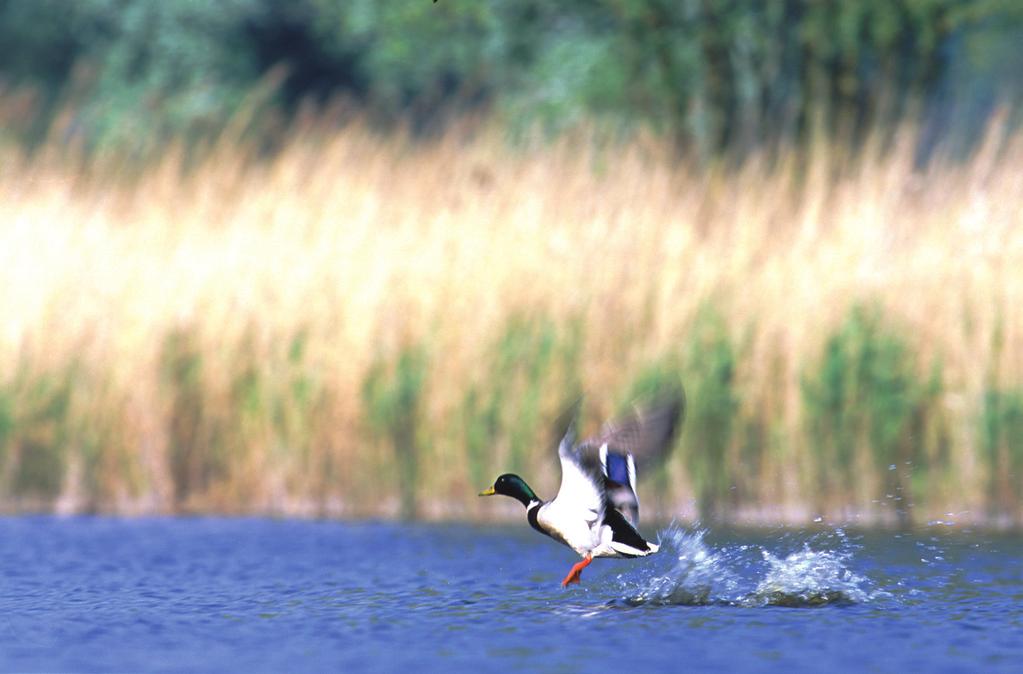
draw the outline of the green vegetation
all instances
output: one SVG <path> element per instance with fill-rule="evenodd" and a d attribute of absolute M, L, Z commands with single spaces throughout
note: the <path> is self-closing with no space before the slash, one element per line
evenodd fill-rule
<path fill-rule="evenodd" d="M 993 515 L 1010 516 L 1023 500 L 1023 389 L 1004 390 L 989 388 L 984 393 L 981 410 L 981 447 L 988 474 L 988 504 Z"/>
<path fill-rule="evenodd" d="M 488 366 L 480 371 L 484 376 L 468 387 L 462 406 L 462 420 L 470 477 L 474 484 L 492 480 L 494 471 L 528 474 L 549 462 L 544 452 L 559 441 L 545 433 L 544 414 L 568 405 L 581 394 L 578 369 L 582 336 L 580 324 L 573 322 L 557 327 L 549 318 L 517 315 L 510 318 L 486 355 Z"/>
<path fill-rule="evenodd" d="M 953 511 L 1023 522 L 1023 293 L 1021 84 L 1023 4 L 1001 0 L 564 0 L 225 0 L 221 2 L 134 0 L 0 0 L 0 359 L 0 507 L 131 512 L 277 512 L 338 515 L 479 516 L 473 493 L 503 470 L 535 475 L 541 492 L 553 488 L 559 415 L 583 394 L 584 427 L 636 399 L 685 384 L 689 417 L 672 458 L 646 475 L 665 516 L 694 503 L 696 516 L 799 520 L 813 513 L 905 524 Z"/>
<path fill-rule="evenodd" d="M 1021 447 L 1018 297 L 1018 148 L 959 167 L 935 168 L 924 183 L 891 183 L 912 162 L 896 151 L 847 171 L 816 170 L 827 179 L 794 192 L 788 168 L 703 175 L 624 150 L 600 175 L 589 172 L 592 157 L 550 149 L 529 157 L 508 155 L 500 144 L 387 145 L 374 135 L 357 134 L 310 146 L 302 140 L 267 167 L 249 168 L 247 152 L 229 153 L 183 181 L 176 164 L 147 170 L 126 184 L 83 179 L 76 168 L 42 159 L 0 177 L 7 208 L 0 223 L 0 312 L 8 318 L 0 366 L 0 503 L 2 507 L 125 512 L 277 512 L 338 515 L 479 516 L 473 493 L 506 469 L 534 476 L 541 494 L 555 488 L 558 417 L 579 395 L 586 395 L 584 427 L 655 391 L 685 384 L 689 415 L 671 460 L 644 473 L 645 510 L 671 516 L 692 503 L 699 518 L 797 519 L 810 513 L 908 524 L 954 512 L 986 513 L 999 521 L 1019 521 Z M 858 276 L 865 267 L 885 280 L 866 289 Z M 897 255 L 890 250 L 893 223 L 905 223 Z M 808 235 L 801 231 L 825 212 L 830 225 Z M 963 227 L 984 212 L 984 232 Z M 25 266 L 21 250 L 46 251 Z M 473 157 L 475 172 L 460 167 L 463 154 Z M 452 166 L 452 177 L 437 177 L 436 166 Z"/>
<path fill-rule="evenodd" d="M 728 458 L 736 429 L 739 404 L 736 382 L 737 357 L 726 323 L 710 304 L 701 308 L 691 328 L 686 349 L 683 380 L 687 388 L 689 406 L 683 440 L 688 461 L 687 466 L 696 491 L 698 510 L 703 518 L 714 520 L 724 515 L 729 491 L 733 482 L 728 470 Z"/>
<path fill-rule="evenodd" d="M 418 517 L 429 486 L 438 479 L 430 448 L 445 427 L 461 428 L 465 440 L 459 444 L 472 484 L 485 484 L 498 469 L 540 474 L 548 472 L 557 431 L 554 419 L 579 392 L 579 357 L 586 344 L 576 322 L 559 325 L 543 316 L 514 316 L 485 352 L 483 375 L 467 388 L 459 413 L 437 429 L 423 412 L 436 364 L 423 344 L 410 344 L 391 357 L 378 356 L 366 372 L 362 389 L 368 447 L 389 446 L 388 455 L 352 467 L 350 480 L 372 483 L 371 496 L 378 500 L 396 488 L 403 517 Z M 940 367 L 923 368 L 912 341 L 873 304 L 857 304 L 823 345 L 819 362 L 808 364 L 800 385 L 805 437 L 793 443 L 811 450 L 817 509 L 827 511 L 872 502 L 903 526 L 914 522 L 914 503 L 934 502 L 948 476 L 949 438 L 941 402 L 944 386 Z M 176 510 L 248 509 L 233 499 L 253 497 L 244 466 L 260 451 L 273 466 L 289 465 L 313 494 L 332 490 L 313 438 L 329 437 L 323 414 L 329 402 L 320 383 L 305 364 L 307 336 L 303 331 L 269 346 L 275 357 L 263 358 L 250 331 L 229 358 L 222 393 L 196 332 L 182 329 L 169 334 L 161 350 L 161 379 L 168 404 L 167 457 Z M 737 492 L 734 485 L 759 477 L 769 457 L 770 434 L 736 436 L 741 427 L 767 428 L 779 423 L 742 406 L 741 358 L 724 317 L 709 304 L 698 310 L 680 354 L 658 358 L 639 370 L 617 399 L 626 403 L 686 387 L 688 408 L 680 450 L 701 518 L 726 519 L 735 507 L 755 502 L 760 494 Z M 30 377 L 22 371 L 0 391 L 0 470 L 5 480 L 4 492 L 29 507 L 45 508 L 61 495 L 70 454 L 78 452 L 85 465 L 86 506 L 105 510 L 112 492 L 105 470 L 137 472 L 136 460 L 118 459 L 109 445 L 119 440 L 103 418 L 92 435 L 82 430 L 93 421 L 71 407 L 72 398 L 89 390 L 76 365 L 62 371 Z M 1011 515 L 1023 496 L 1018 479 L 1023 463 L 1023 394 L 1018 390 L 987 389 L 980 406 L 982 459 L 989 482 L 987 502 L 994 516 Z M 654 486 L 661 509 L 679 494 L 663 467 L 654 467 L 644 480 Z"/>
<path fill-rule="evenodd" d="M 162 357 L 163 380 L 167 389 L 171 407 L 168 417 L 169 467 L 177 503 L 182 506 L 193 493 L 202 493 L 214 482 L 225 478 L 228 470 L 226 450 L 222 437 L 216 436 L 219 430 L 210 418 L 214 408 L 207 400 L 207 388 L 203 380 L 203 356 L 193 334 L 183 329 L 172 333 L 165 339 Z"/>
<path fill-rule="evenodd" d="M 872 484 L 876 499 L 892 499 L 897 518 L 905 524 L 910 516 L 908 504 L 914 496 L 905 480 L 912 474 L 921 488 L 930 467 L 926 428 L 940 413 L 939 406 L 943 387 L 940 367 L 934 367 L 928 377 L 921 378 L 912 346 L 902 334 L 884 323 L 880 309 L 875 306 L 855 305 L 845 321 L 827 341 L 819 365 L 804 376 L 802 388 L 804 410 L 817 468 L 817 484 L 822 507 L 833 506 L 849 492 L 870 493 L 863 488 Z M 922 487 L 916 497 L 925 497 Z"/>
<path fill-rule="evenodd" d="M 73 372 L 69 371 L 43 375 L 24 382 L 26 388 L 20 402 L 24 403 L 18 418 L 17 462 L 12 481 L 12 490 L 15 494 L 43 499 L 51 499 L 59 495 L 66 466 L 66 454 L 69 443 L 73 440 L 68 424 Z"/>
<path fill-rule="evenodd" d="M 630 413 L 637 402 L 680 396 L 688 402 L 686 395 L 685 377 L 677 355 L 673 353 L 669 353 L 653 360 L 637 370 L 634 378 L 619 401 L 617 415 Z M 662 512 L 670 510 L 669 502 L 673 496 L 672 480 L 670 470 L 673 458 L 678 457 L 680 441 L 676 438 L 675 445 L 660 463 L 651 464 L 647 463 L 639 466 L 643 480 L 650 484 L 656 498 L 654 512 Z M 687 404 L 683 409 L 683 417 L 679 421 L 682 430 L 677 433 L 682 436 L 689 412 Z"/>
<path fill-rule="evenodd" d="M 711 159 L 723 149 L 747 150 L 780 141 L 804 141 L 821 127 L 859 139 L 914 112 L 922 112 L 931 138 L 955 131 L 976 135 L 996 98 L 1020 99 L 1018 37 L 1023 21 L 1020 4 L 995 0 L 787 0 L 767 3 L 756 0 L 575 0 L 553 3 L 542 0 L 445 0 L 435 3 L 424 0 L 222 0 L 216 3 L 97 0 L 4 0 L 0 2 L 1 84 L 32 89 L 40 109 L 8 130 L 38 141 L 53 133 L 97 147 L 119 147 L 144 156 L 183 131 L 202 138 L 220 135 L 241 109 L 264 108 L 257 136 L 268 142 L 289 116 L 342 98 L 355 102 L 376 120 L 407 121 L 418 131 L 434 131 L 462 113 L 487 111 L 521 133 L 537 125 L 554 130 L 597 119 L 614 129 L 642 125 L 673 136 L 679 146 Z"/>
<path fill-rule="evenodd" d="M 370 427 L 378 435 L 386 436 L 390 442 L 397 471 L 402 517 L 413 518 L 418 514 L 419 469 L 420 457 L 424 451 L 420 435 L 422 406 L 426 383 L 427 359 L 423 346 L 415 345 L 402 348 L 393 366 L 384 359 L 378 359 L 369 370 L 363 385 L 363 399 Z"/>
<path fill-rule="evenodd" d="M 73 364 L 51 372 L 31 372 L 25 367 L 20 367 L 9 382 L 0 382 L 0 472 L 2 489 L 32 508 L 44 508 L 61 494 L 67 466 L 67 458 L 76 440 L 75 418 L 71 411 L 73 391 L 77 367 Z"/>
<path fill-rule="evenodd" d="M 305 361 L 307 335 L 302 331 L 267 344 L 252 327 L 243 332 L 239 343 L 228 354 L 210 354 L 203 349 L 199 330 L 180 328 L 171 331 L 163 342 L 159 361 L 162 398 L 169 409 L 166 415 L 167 467 L 174 493 L 175 509 L 192 510 L 210 502 L 229 510 L 260 499 L 252 467 L 264 461 L 302 475 L 303 488 L 315 493 L 322 490 L 322 481 L 328 479 L 321 464 L 316 464 L 312 447 L 317 438 L 309 416 L 317 414 L 325 404 L 326 392 Z M 109 432 L 94 442 L 104 445 L 117 444 Z"/>

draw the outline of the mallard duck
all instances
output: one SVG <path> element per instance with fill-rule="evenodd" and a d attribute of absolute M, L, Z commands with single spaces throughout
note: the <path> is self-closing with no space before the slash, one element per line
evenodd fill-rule
<path fill-rule="evenodd" d="M 525 506 L 528 523 L 536 530 L 573 549 L 583 560 L 574 565 L 562 582 L 563 587 L 579 582 L 582 570 L 596 557 L 631 558 L 646 556 L 657 552 L 659 546 L 646 540 L 638 532 L 639 502 L 636 493 L 636 460 L 649 462 L 661 458 L 670 447 L 684 410 L 684 396 L 680 394 L 636 412 L 629 418 L 605 425 L 598 436 L 575 444 L 575 417 L 557 448 L 562 473 L 559 491 L 553 500 L 545 503 L 519 475 L 508 473 L 499 476 L 491 487 L 482 492 L 478 496 L 504 495 L 515 498 Z"/>

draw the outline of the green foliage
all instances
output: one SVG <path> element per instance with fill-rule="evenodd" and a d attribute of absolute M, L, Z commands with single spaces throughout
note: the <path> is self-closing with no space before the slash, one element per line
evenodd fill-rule
<path fill-rule="evenodd" d="M 428 361 L 425 349 L 420 345 L 412 345 L 402 349 L 395 364 L 391 366 L 383 359 L 379 359 L 372 365 L 363 382 L 363 401 L 371 429 L 376 433 L 388 437 L 392 445 L 398 471 L 398 481 L 402 505 L 402 516 L 413 519 L 417 514 L 417 486 L 419 457 L 424 448 L 419 438 L 421 407 L 426 386 Z"/>
<path fill-rule="evenodd" d="M 1023 498 L 1023 390 L 1017 389 L 1004 390 L 990 386 L 984 394 L 980 418 L 980 442 L 989 475 L 989 497 L 991 506 L 1010 512 Z"/>
<path fill-rule="evenodd" d="M 277 385 L 272 389 L 267 414 L 275 430 L 277 448 L 283 452 L 293 451 L 298 453 L 306 465 L 313 450 L 313 415 L 321 410 L 327 397 L 323 383 L 306 364 L 308 335 L 303 331 L 291 337 L 288 346 L 286 357 L 281 365 L 281 371 L 277 378 Z"/>
<path fill-rule="evenodd" d="M 7 459 L 9 452 L 9 448 L 15 427 L 15 420 L 14 416 L 17 397 L 16 393 L 8 387 L 0 387 L 0 469 L 2 469 Z"/>
<path fill-rule="evenodd" d="M 212 363 L 204 352 L 196 334 L 186 329 L 172 331 L 166 338 L 161 353 L 161 379 L 169 404 L 167 416 L 169 466 L 178 507 L 190 507 L 189 499 L 209 496 L 211 489 L 229 484 L 238 477 L 234 469 L 243 465 L 253 453 L 265 453 L 274 463 L 292 466 L 301 473 L 316 474 L 317 469 L 310 465 L 316 412 L 322 408 L 326 395 L 321 382 L 306 362 L 305 348 L 307 336 L 303 331 L 262 344 L 258 338 L 259 331 L 253 326 L 244 333 L 238 345 L 223 354 L 223 360 Z M 234 488 L 250 488 L 251 484 L 239 483 Z"/>
<path fill-rule="evenodd" d="M 51 103 L 76 102 L 76 119 L 64 133 L 86 133 L 90 144 L 116 146 L 142 153 L 169 134 L 219 128 L 263 75 L 252 53 L 255 46 L 245 32 L 246 21 L 262 3 L 258 0 L 227 0 L 215 3 L 187 0 L 163 3 L 149 0 L 78 0 L 74 2 L 8 0 L 0 3 L 0 40 L 6 47 L 1 71 L 14 82 L 42 87 Z"/>
<path fill-rule="evenodd" d="M 77 369 L 74 363 L 52 372 L 32 373 L 20 368 L 14 378 L 0 387 L 0 466 L 9 477 L 10 482 L 5 485 L 13 495 L 47 502 L 58 497 L 63 485 L 70 445 L 75 437 L 74 419 L 71 409 L 72 393 Z M 14 463 L 8 469 L 8 462 Z"/>
<path fill-rule="evenodd" d="M 769 3 L 756 0 L 571 0 L 553 3 L 542 0 L 446 0 L 434 3 L 423 0 L 242 0 L 157 2 L 153 0 L 0 0 L 0 82 L 37 87 L 44 93 L 43 108 L 23 133 L 39 138 L 61 104 L 74 103 L 76 117 L 60 133 L 84 137 L 91 144 L 151 153 L 160 139 L 184 132 L 201 135 L 220 132 L 259 83 L 280 78 L 277 100 L 282 110 L 295 110 L 304 98 L 323 102 L 337 95 L 357 99 L 372 109 L 374 120 L 410 119 L 418 130 L 434 129 L 454 112 L 488 107 L 514 127 L 559 129 L 595 117 L 615 126 L 648 125 L 673 135 L 679 144 L 707 154 L 779 140 L 805 139 L 819 116 L 830 130 L 860 134 L 873 124 L 894 121 L 918 104 L 932 102 L 938 121 L 959 105 L 965 115 L 984 116 L 983 106 L 999 95 L 1019 98 L 1023 91 L 1013 76 L 1023 12 L 1019 3 L 952 0 L 787 0 Z M 949 102 L 944 91 L 955 89 L 957 101 Z"/>
<path fill-rule="evenodd" d="M 70 367 L 67 371 L 40 376 L 30 383 L 23 394 L 24 408 L 19 416 L 20 436 L 19 460 L 13 479 L 13 489 L 15 493 L 49 499 L 56 497 L 60 493 L 66 464 L 67 447 L 70 440 L 69 413 L 73 376 L 73 371 Z"/>
<path fill-rule="evenodd" d="M 681 368 L 677 358 L 672 355 L 657 359 L 641 368 L 630 383 L 622 402 L 623 407 L 631 407 L 636 401 L 645 400 L 665 399 L 674 396 L 684 396 L 684 391 Z"/>
<path fill-rule="evenodd" d="M 626 393 L 620 402 L 619 414 L 628 413 L 638 403 L 681 396 L 686 402 L 686 391 L 683 385 L 683 374 L 681 365 L 674 353 L 657 359 L 641 368 L 626 389 Z M 665 500 L 670 497 L 670 485 L 668 472 L 666 468 L 671 457 L 670 449 L 658 463 L 647 463 L 642 466 L 641 477 L 651 482 L 663 509 Z M 676 437 L 677 442 L 680 428 L 684 430 L 688 411 L 684 401 L 682 416 L 677 422 Z"/>
<path fill-rule="evenodd" d="M 532 458 L 548 449 L 546 439 L 539 433 L 545 404 L 551 404 L 551 391 L 555 392 L 553 401 L 560 406 L 579 397 L 578 362 L 582 342 L 578 323 L 571 323 L 567 329 L 559 329 L 549 318 L 512 317 L 489 351 L 490 368 L 484 380 L 468 388 L 462 407 L 462 415 L 470 477 L 476 484 L 486 482 L 494 468 L 491 458 L 498 447 L 507 446 L 507 459 L 501 470 L 521 472 L 528 470 Z"/>
<path fill-rule="evenodd" d="M 904 498 L 903 489 L 907 468 L 917 475 L 928 470 L 928 454 L 923 433 L 943 388 L 940 368 L 936 366 L 926 380 L 917 375 L 916 357 L 911 347 L 900 334 L 885 326 L 879 308 L 856 305 L 847 319 L 827 341 L 817 367 L 803 375 L 802 397 L 809 438 L 816 457 L 819 488 L 822 494 L 846 493 L 859 482 L 859 468 L 868 468 L 857 460 L 862 451 L 869 452 L 875 475 L 885 476 L 880 486 L 882 497 Z M 900 518 L 908 516 L 900 504 Z"/>
<path fill-rule="evenodd" d="M 730 486 L 727 458 L 733 439 L 740 401 L 735 381 L 737 361 L 736 351 L 724 320 L 708 303 L 699 312 L 689 333 L 684 360 L 684 380 L 686 384 L 689 406 L 684 432 L 684 441 L 690 474 L 697 493 L 697 503 L 700 516 L 707 519 L 713 519 L 719 516 Z"/>
<path fill-rule="evenodd" d="M 228 464 L 227 450 L 220 441 L 219 430 L 210 417 L 214 408 L 209 399 L 207 385 L 203 378 L 203 357 L 200 345 L 192 332 L 182 329 L 170 332 L 164 342 L 161 354 L 162 380 L 170 400 L 167 429 L 169 464 L 177 504 L 183 505 L 191 495 L 204 493 L 213 483 L 227 476 Z"/>
<path fill-rule="evenodd" d="M 810 451 L 822 507 L 852 504 L 858 497 L 875 498 L 908 523 L 910 501 L 936 506 L 956 482 L 947 472 L 950 440 L 943 408 L 944 375 L 938 361 L 926 368 L 910 335 L 873 305 L 857 305 L 824 343 L 819 360 L 808 364 L 801 376 L 803 416 Z M 271 467 L 289 466 L 282 474 L 309 477 L 324 466 L 311 463 L 328 395 L 308 353 L 309 336 L 304 331 L 265 341 L 254 328 L 223 353 L 211 352 L 192 330 L 170 332 L 162 344 L 159 365 L 166 406 L 169 469 L 178 508 L 243 503 L 248 453 L 263 450 Z M 103 507 L 132 485 L 138 459 L 131 435 L 121 432 L 117 396 L 106 396 L 103 377 L 74 362 L 39 373 L 22 366 L 0 381 L 0 494 L 21 507 L 45 507 L 58 499 L 72 465 L 82 482 L 86 507 Z M 466 390 L 451 430 L 464 439 L 469 477 L 479 489 L 506 469 L 538 474 L 548 470 L 554 438 L 544 420 L 578 397 L 582 326 L 576 321 L 558 323 L 544 316 L 520 315 L 510 319 L 486 350 L 482 366 Z M 712 520 L 744 493 L 732 491 L 751 470 L 751 453 L 762 453 L 778 409 L 750 411 L 742 403 L 737 373 L 742 354 L 721 315 L 708 303 L 697 314 L 680 351 L 651 361 L 624 387 L 624 403 L 674 392 L 685 382 L 688 406 L 679 455 L 695 488 L 700 516 Z M 370 439 L 385 449 L 373 471 L 355 475 L 380 480 L 377 496 L 398 493 L 405 516 L 415 517 L 423 482 L 437 475 L 427 461 L 430 433 L 447 433 L 424 417 L 430 381 L 430 362 L 424 345 L 412 343 L 393 355 L 377 358 L 363 380 L 362 399 Z M 1002 383 L 992 371 L 977 411 L 977 444 L 988 479 L 988 500 L 993 515 L 1014 514 L 1023 495 L 1023 389 Z M 646 471 L 663 495 L 676 496 L 663 471 Z M 782 472 L 793 470 L 794 455 L 774 459 Z M 103 404 L 85 404 L 98 395 Z M 211 495 L 236 500 L 209 501 Z"/>

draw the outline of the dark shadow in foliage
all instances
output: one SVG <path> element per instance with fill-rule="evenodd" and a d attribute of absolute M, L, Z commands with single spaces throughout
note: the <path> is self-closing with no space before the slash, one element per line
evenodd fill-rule
<path fill-rule="evenodd" d="M 341 93 L 353 99 L 365 99 L 369 84 L 364 61 L 368 46 L 365 40 L 341 38 L 346 25 L 340 21 L 330 21 L 330 14 L 318 13 L 313 4 L 303 1 L 283 3 L 261 3 L 244 19 L 244 30 L 253 47 L 253 57 L 258 70 L 266 71 L 283 65 L 287 73 L 280 90 L 285 106 L 295 110 L 302 101 L 311 100 L 322 105 Z"/>

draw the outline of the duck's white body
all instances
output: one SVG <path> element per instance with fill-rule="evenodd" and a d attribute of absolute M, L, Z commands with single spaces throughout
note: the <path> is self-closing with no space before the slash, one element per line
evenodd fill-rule
<path fill-rule="evenodd" d="M 601 523 L 597 517 L 587 520 L 574 519 L 575 513 L 558 509 L 552 503 L 541 506 L 537 518 L 541 526 L 554 537 L 562 541 L 582 557 L 636 557 L 645 556 L 658 551 L 659 545 L 646 541 L 646 549 L 640 549 L 614 540 L 614 532 L 611 526 Z"/>

